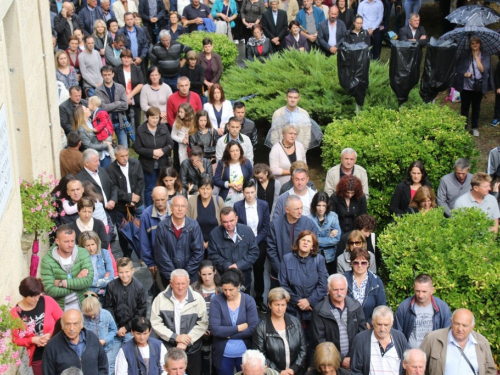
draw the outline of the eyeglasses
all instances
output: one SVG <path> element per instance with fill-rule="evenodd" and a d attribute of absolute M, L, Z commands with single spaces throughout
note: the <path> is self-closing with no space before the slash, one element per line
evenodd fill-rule
<path fill-rule="evenodd" d="M 352 261 L 351 264 L 355 266 L 366 266 L 368 265 L 368 261 Z"/>
<path fill-rule="evenodd" d="M 362 244 L 362 241 L 349 241 L 348 244 L 350 245 L 354 245 L 358 246 Z"/>

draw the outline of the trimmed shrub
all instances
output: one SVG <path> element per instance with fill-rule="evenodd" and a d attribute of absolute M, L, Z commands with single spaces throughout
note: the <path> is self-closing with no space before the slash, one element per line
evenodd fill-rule
<path fill-rule="evenodd" d="M 492 347 L 493 354 L 500 354 L 500 304 L 498 304 L 498 295 L 500 288 L 500 261 L 498 244 L 495 240 L 496 235 L 488 229 L 494 224 L 480 209 L 462 209 L 454 211 L 452 217 L 448 219 L 443 217 L 444 208 L 436 208 L 424 214 L 405 215 L 386 227 L 383 233 L 377 240 L 385 264 L 390 273 L 388 282 L 385 286 L 388 303 L 394 311 L 403 300 L 413 294 L 413 280 L 419 273 L 426 273 L 432 276 L 436 290 L 435 295 L 448 303 L 452 311 L 463 307 L 471 310 L 475 314 L 476 325 L 475 329 L 488 339 Z"/>
<path fill-rule="evenodd" d="M 472 137 L 465 131 L 463 118 L 447 107 L 440 107 L 436 105 L 423 105 L 412 108 L 402 108 L 398 111 L 381 108 L 371 108 L 362 112 L 351 120 L 337 120 L 327 126 L 323 140 L 322 153 L 323 165 L 326 170 L 339 163 L 341 150 L 347 147 L 353 147 L 358 155 L 357 163 L 367 169 L 370 196 L 368 202 L 368 212 L 377 218 L 380 230 L 390 220 L 389 207 L 390 201 L 396 187 L 404 178 L 408 167 L 415 160 L 422 160 L 428 173 L 428 178 L 436 193 L 441 177 L 452 171 L 457 158 L 468 158 L 471 162 L 473 171 L 479 152 L 475 149 Z"/>
<path fill-rule="evenodd" d="M 240 69 L 235 67 L 224 73 L 221 82 L 227 97 L 233 100 L 253 94 L 258 95 L 245 103 L 251 120 L 269 122 L 274 111 L 285 104 L 285 94 L 288 89 L 293 87 L 299 89 L 301 98 L 299 105 L 310 113 L 311 117 L 321 125 L 326 125 L 334 119 L 345 118 L 351 118 L 355 113 L 355 100 L 341 88 L 338 78 L 336 56 L 328 58 L 319 51 L 304 53 L 294 50 L 286 50 L 282 55 L 276 54 L 264 64 L 258 61 L 246 61 L 247 69 Z M 370 81 L 364 107 L 380 107 L 398 109 L 397 98 L 390 88 L 389 83 L 389 68 L 387 64 L 371 62 L 370 67 Z M 418 93 L 418 86 L 410 94 L 408 106 L 422 103 Z"/>
<path fill-rule="evenodd" d="M 236 65 L 236 60 L 238 56 L 238 51 L 234 42 L 230 42 L 226 35 L 204 32 L 194 32 L 181 35 L 178 40 L 179 42 L 188 46 L 198 53 L 204 50 L 202 42 L 204 38 L 209 37 L 213 42 L 213 52 L 219 54 L 221 58 L 224 70 L 228 69 L 232 66 Z"/>

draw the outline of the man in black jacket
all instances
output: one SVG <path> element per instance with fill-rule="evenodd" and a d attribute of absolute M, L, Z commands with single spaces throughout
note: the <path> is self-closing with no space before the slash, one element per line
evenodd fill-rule
<path fill-rule="evenodd" d="M 233 107 L 233 113 L 235 118 L 241 122 L 241 128 L 240 133 L 241 133 L 249 137 L 251 141 L 254 150 L 256 150 L 257 145 L 258 141 L 258 133 L 254 122 L 246 117 L 245 118 L 246 110 L 244 102 L 236 102 Z M 228 133 L 228 127 L 227 129 L 228 123 L 226 125 L 225 133 Z"/>
<path fill-rule="evenodd" d="M 338 6 L 334 5 L 329 8 L 329 19 L 322 22 L 318 25 L 318 41 L 323 51 L 327 56 L 331 56 L 336 54 L 338 47 L 343 40 L 347 33 L 347 29 L 343 21 L 337 19 L 339 12 Z M 335 35 L 330 35 L 335 31 Z"/>
<path fill-rule="evenodd" d="M 150 36 L 154 43 L 156 42 L 158 35 L 159 31 L 165 27 L 167 23 L 165 5 L 162 0 L 156 0 L 152 1 L 140 1 L 139 4 L 138 10 L 143 22 L 144 27 L 148 30 Z"/>
<path fill-rule="evenodd" d="M 115 154 L 116 160 L 106 168 L 110 178 L 117 187 L 118 193 L 118 200 L 115 207 L 115 211 L 117 226 L 121 223 L 123 218 L 127 216 L 127 207 L 131 214 L 137 216 L 141 214 L 143 210 L 142 194 L 144 189 L 144 178 L 142 168 L 139 161 L 133 158 L 129 158 L 129 151 L 127 147 L 119 144 L 115 149 Z M 119 241 L 124 257 L 130 257 L 132 249 L 130 249 L 127 240 L 119 230 Z"/>
<path fill-rule="evenodd" d="M 270 39 L 274 52 L 279 52 L 285 48 L 285 38 L 288 32 L 288 23 L 287 14 L 285 10 L 278 9 L 279 4 L 279 0 L 270 0 L 269 3 L 270 7 L 267 11 L 263 13 L 261 21 L 264 33 L 266 37 Z"/>
<path fill-rule="evenodd" d="M 74 7 L 73 3 L 69 2 L 63 2 L 61 12 L 54 17 L 54 29 L 57 34 L 57 45 L 60 50 L 66 50 L 69 46 L 68 39 L 73 35 L 73 31 L 78 28 L 82 29 L 83 25 L 79 17 L 74 14 Z"/>
<path fill-rule="evenodd" d="M 428 43 L 428 38 L 425 29 L 421 26 L 419 26 L 420 22 L 420 17 L 418 13 L 412 13 L 410 16 L 408 21 L 409 25 L 402 28 L 399 31 L 398 39 L 402 41 L 414 41 L 418 42 L 420 47 L 425 47 Z"/>
<path fill-rule="evenodd" d="M 313 312 L 312 329 L 315 346 L 320 343 L 325 342 L 333 342 L 339 351 L 341 358 L 341 367 L 349 370 L 352 352 L 352 348 L 354 339 L 359 332 L 366 330 L 366 325 L 364 313 L 361 305 L 353 299 L 347 296 L 348 283 L 344 275 L 338 274 L 333 274 L 328 279 L 328 295 L 320 302 L 315 307 Z"/>
<path fill-rule="evenodd" d="M 88 104 L 87 100 L 82 99 L 82 91 L 81 87 L 77 86 L 72 86 L 69 90 L 69 98 L 59 106 L 60 122 L 61 127 L 64 131 L 67 136 L 73 129 L 73 114 L 74 110 L 77 106 L 81 104 L 87 106 Z"/>
<path fill-rule="evenodd" d="M 71 309 L 64 312 L 61 318 L 62 331 L 55 335 L 48 343 L 43 353 L 42 370 L 43 374 L 59 375 L 66 369 L 73 367 L 81 369 L 84 375 L 107 375 L 109 371 L 108 359 L 104 350 L 104 346 L 99 342 L 99 338 L 92 331 L 86 330 L 83 326 L 83 317 L 81 312 L 75 309 Z"/>

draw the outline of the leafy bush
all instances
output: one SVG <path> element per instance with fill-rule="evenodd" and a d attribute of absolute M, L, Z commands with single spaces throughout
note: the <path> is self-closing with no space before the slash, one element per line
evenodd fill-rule
<path fill-rule="evenodd" d="M 232 42 L 229 41 L 226 35 L 204 32 L 194 32 L 181 35 L 178 41 L 192 48 L 194 51 L 199 52 L 203 51 L 203 47 L 202 40 L 207 37 L 213 41 L 213 52 L 219 54 L 221 58 L 224 70 L 228 69 L 232 66 L 236 64 L 236 60 L 238 56 L 238 51 L 236 45 Z"/>
<path fill-rule="evenodd" d="M 436 290 L 435 295 L 448 303 L 452 311 L 464 307 L 471 310 L 475 314 L 476 324 L 475 329 L 481 333 L 489 340 L 494 354 L 500 354 L 500 306 L 498 302 L 498 292 L 500 288 L 500 261 L 498 244 L 495 240 L 495 234 L 488 230 L 493 224 L 480 209 L 463 209 L 455 211 L 450 220 L 443 217 L 444 208 L 437 208 L 425 214 L 406 215 L 396 219 L 394 223 L 386 227 L 383 234 L 379 236 L 378 243 L 385 264 L 390 271 L 389 282 L 385 285 L 388 304 L 395 310 L 404 299 L 413 294 L 413 278 L 423 272 L 432 276 Z"/>
<path fill-rule="evenodd" d="M 309 111 L 310 115 L 321 125 L 326 125 L 334 119 L 345 118 L 351 118 L 355 112 L 355 100 L 340 87 L 337 71 L 337 57 L 328 58 L 319 51 L 304 53 L 294 50 L 287 50 L 281 55 L 275 54 L 264 64 L 258 61 L 247 61 L 247 69 L 242 69 L 235 67 L 224 73 L 221 84 L 224 88 L 226 96 L 232 100 L 253 94 L 258 95 L 246 103 L 250 118 L 255 121 L 270 121 L 275 110 L 285 105 L 285 93 L 289 88 L 294 87 L 299 89 L 301 97 L 299 106 Z M 389 65 L 372 62 L 370 66 L 370 81 L 364 107 L 380 107 L 398 109 L 397 97 L 390 91 L 389 80 Z M 410 94 L 408 105 L 412 105 L 422 103 L 416 87 Z"/>
<path fill-rule="evenodd" d="M 464 119 L 447 107 L 440 107 L 436 105 L 423 105 L 412 108 L 402 108 L 398 111 L 378 107 L 363 111 L 351 120 L 337 120 L 327 126 L 323 140 L 322 153 L 323 165 L 326 170 L 339 163 L 341 150 L 347 147 L 352 147 L 357 151 L 358 157 L 357 163 L 367 169 L 370 197 L 368 201 L 368 212 L 376 217 L 381 229 L 390 220 L 389 207 L 390 201 L 396 187 L 404 178 L 408 167 L 413 160 L 422 160 L 429 175 L 428 178 L 436 192 L 442 176 L 452 171 L 454 163 L 460 157 L 468 158 L 471 162 L 474 170 L 477 154 L 472 138 L 464 129 Z"/>

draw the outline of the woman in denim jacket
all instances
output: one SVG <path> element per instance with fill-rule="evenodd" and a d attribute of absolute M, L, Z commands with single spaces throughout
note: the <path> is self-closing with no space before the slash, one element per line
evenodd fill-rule
<path fill-rule="evenodd" d="M 107 284 L 115 278 L 115 277 L 111 258 L 107 249 L 101 249 L 101 242 L 99 237 L 95 231 L 84 231 L 79 237 L 79 247 L 86 248 L 89 253 L 92 263 L 94 271 L 94 277 L 90 290 L 97 294 L 100 302 L 102 303 L 106 290 Z"/>
<path fill-rule="evenodd" d="M 117 326 L 110 312 L 102 308 L 96 293 L 89 291 L 84 293 L 84 298 L 82 304 L 82 311 L 84 319 L 84 327 L 89 331 L 91 331 L 97 335 L 101 344 L 103 345 L 108 359 L 109 367 L 109 373 L 114 375 L 114 370 L 115 360 L 122 343 L 114 339 L 117 333 Z"/>
<path fill-rule="evenodd" d="M 317 236 L 319 244 L 319 248 L 326 261 L 326 265 L 329 276 L 330 275 L 336 272 L 336 264 L 335 260 L 336 256 L 336 248 L 341 236 L 341 230 L 337 214 L 330 211 L 330 201 L 327 193 L 323 192 L 318 192 L 313 197 L 310 210 L 311 218 L 318 228 Z"/>

